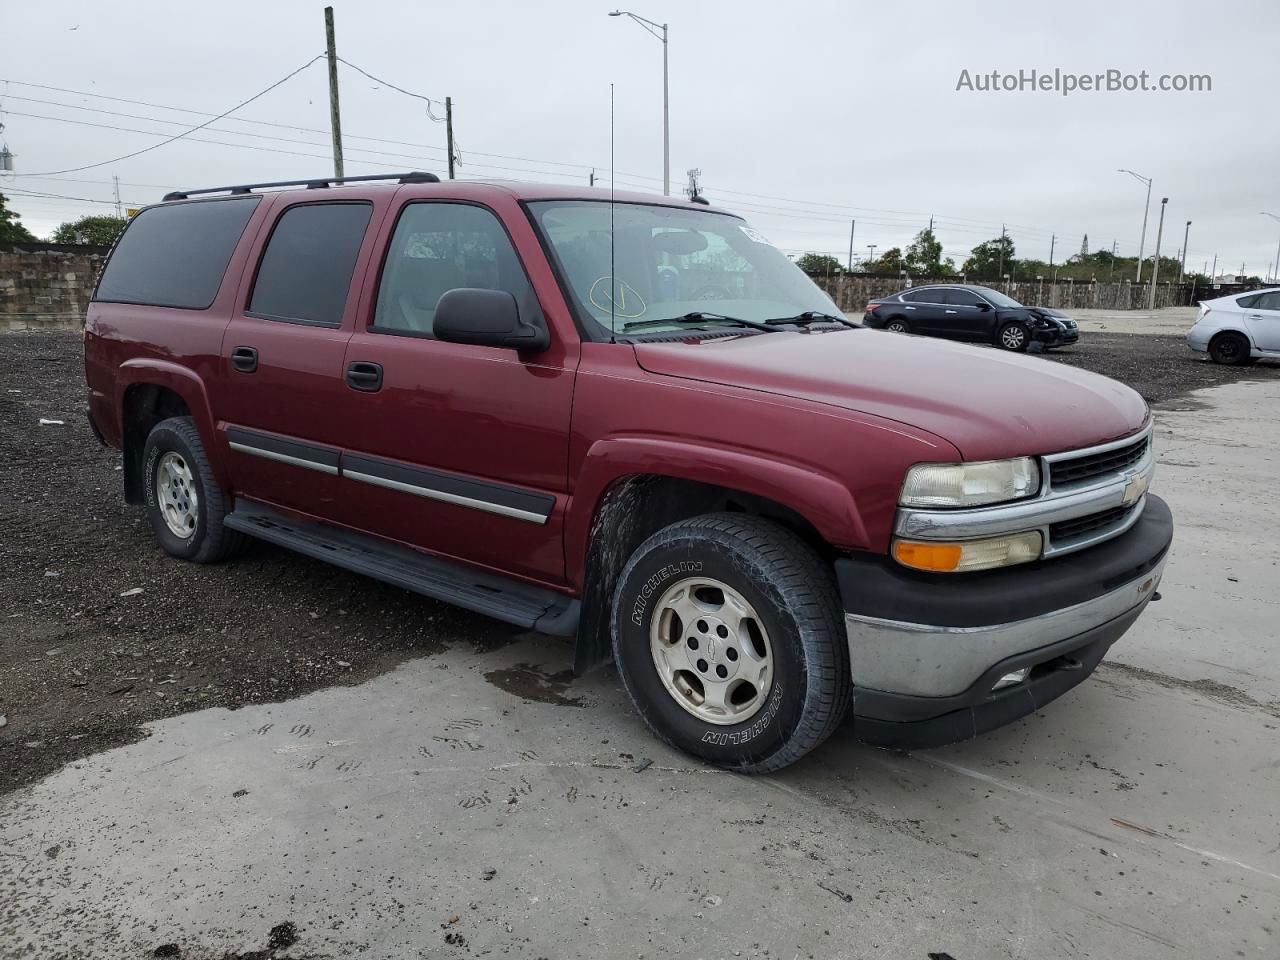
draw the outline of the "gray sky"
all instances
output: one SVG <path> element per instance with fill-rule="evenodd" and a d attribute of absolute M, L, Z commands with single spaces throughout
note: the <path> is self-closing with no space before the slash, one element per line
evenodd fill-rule
<path fill-rule="evenodd" d="M 634 0 L 636 13 L 670 25 L 673 190 L 696 165 L 712 201 L 742 213 L 783 249 L 848 253 L 849 217 L 857 218 L 855 256 L 905 243 L 934 216 L 946 253 L 958 260 L 1007 222 L 1019 255 L 1048 259 L 1051 231 L 1058 234 L 1057 259 L 1078 251 L 1085 232 L 1094 250 L 1118 241 L 1120 254 L 1136 255 L 1145 188 L 1115 169 L 1127 166 L 1155 179 L 1146 253 L 1152 252 L 1160 196 L 1170 197 L 1162 251 L 1173 256 L 1191 219 L 1188 269 L 1220 255 L 1219 267 L 1266 274 L 1276 254 L 1280 225 L 1258 211 L 1280 212 L 1279 5 L 1272 0 L 1219 3 L 875 3 Z M 609 174 L 609 84 L 615 83 L 617 184 L 661 192 L 661 44 L 628 19 L 607 17 L 612 2 L 336 2 L 338 54 L 391 83 L 434 98 L 453 96 L 462 175 L 584 183 L 593 164 L 606 186 Z M 0 0 L 0 120 L 19 175 L 56 171 L 117 157 L 162 139 L 85 123 L 173 134 L 208 117 L 24 85 L 37 84 L 217 114 L 278 80 L 324 49 L 322 2 L 224 0 L 200 13 L 184 3 Z M 318 132 L 223 120 L 192 136 L 235 146 L 180 141 L 134 158 L 49 179 L 3 176 L 0 185 L 33 233 L 46 236 L 59 222 L 112 207 L 75 200 L 11 196 L 16 189 L 109 201 L 115 174 L 127 205 L 155 201 L 168 188 L 331 174 L 327 133 L 327 80 L 321 62 L 234 115 Z M 348 174 L 419 168 L 444 172 L 444 125 L 428 118 L 425 104 L 340 67 Z M 1212 92 L 957 92 L 960 73 L 1033 70 L 1211 75 Z"/>

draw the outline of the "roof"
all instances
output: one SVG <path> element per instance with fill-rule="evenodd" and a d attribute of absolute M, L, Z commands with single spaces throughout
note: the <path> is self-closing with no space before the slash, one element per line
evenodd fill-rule
<path fill-rule="evenodd" d="M 486 193 L 501 192 L 522 201 L 569 200 L 653 204 L 722 213 L 731 212 L 700 202 L 696 203 L 682 196 L 670 197 L 634 191 L 612 191 L 605 188 L 505 180 L 462 180 L 440 181 L 434 175 L 418 173 L 396 173 L 373 177 L 333 178 L 314 178 L 307 180 L 270 182 L 219 187 L 186 189 L 168 194 L 163 200 L 170 202 L 186 200 L 193 196 L 214 194 L 245 195 L 263 191 L 313 194 L 318 190 L 352 191 L 367 195 L 404 189 L 409 196 L 464 196 L 480 200 Z"/>

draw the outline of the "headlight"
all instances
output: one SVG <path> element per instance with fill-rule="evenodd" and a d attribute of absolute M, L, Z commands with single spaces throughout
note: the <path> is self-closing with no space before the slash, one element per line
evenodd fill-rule
<path fill-rule="evenodd" d="M 1039 466 L 1033 457 L 1007 460 L 952 464 L 919 464 L 908 469 L 899 498 L 900 505 L 915 507 L 970 507 L 1003 502 L 1036 495 L 1040 485 Z"/>
<path fill-rule="evenodd" d="M 894 558 L 901 564 L 911 568 L 933 572 L 970 572 L 1014 565 L 1037 560 L 1040 556 L 1043 544 L 1042 536 L 1037 530 L 978 540 L 946 542 L 895 540 L 893 547 Z"/>

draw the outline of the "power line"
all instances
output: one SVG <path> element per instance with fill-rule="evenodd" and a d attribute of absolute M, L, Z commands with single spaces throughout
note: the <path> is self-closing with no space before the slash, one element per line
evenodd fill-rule
<path fill-rule="evenodd" d="M 211 119 L 188 129 L 161 142 L 115 158 L 81 166 L 59 170 L 42 172 L 42 174 L 20 174 L 16 176 L 45 176 L 83 171 L 123 161 L 154 150 L 194 133 L 256 100 L 283 84 L 319 60 L 323 59 L 323 55 L 318 55 L 266 88 Z"/>

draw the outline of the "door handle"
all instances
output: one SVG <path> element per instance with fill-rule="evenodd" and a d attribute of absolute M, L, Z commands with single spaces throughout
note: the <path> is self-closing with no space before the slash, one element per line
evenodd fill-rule
<path fill-rule="evenodd" d="M 916 308 L 912 306 L 907 306 L 903 309 L 908 310 L 915 310 Z"/>
<path fill-rule="evenodd" d="M 1261 320 L 1265 318 L 1259 314 L 1251 314 L 1246 316 L 1248 319 L 1257 320 Z"/>
<path fill-rule="evenodd" d="M 948 309 L 944 311 L 947 314 L 957 314 L 958 312 L 959 311 Z"/>
<path fill-rule="evenodd" d="M 382 386 L 383 371 L 381 365 L 376 363 L 360 361 L 355 361 L 348 365 L 346 373 L 346 381 L 348 386 L 354 389 L 366 392 L 377 392 Z"/>
<path fill-rule="evenodd" d="M 252 373 L 256 371 L 258 364 L 258 354 L 255 348 L 247 346 L 237 346 L 231 351 L 230 361 L 234 369 L 243 373 Z"/>

